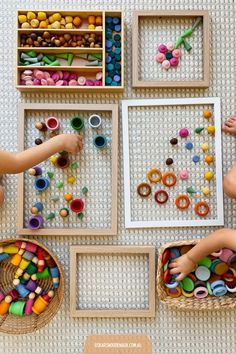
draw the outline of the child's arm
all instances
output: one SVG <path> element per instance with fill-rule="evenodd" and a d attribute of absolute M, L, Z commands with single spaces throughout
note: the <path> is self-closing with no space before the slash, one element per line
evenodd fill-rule
<path fill-rule="evenodd" d="M 207 238 L 203 239 L 187 253 L 176 259 L 174 259 L 170 265 L 171 270 L 171 274 L 175 274 L 180 273 L 176 278 L 177 281 L 181 280 L 188 274 L 193 271 L 200 259 L 222 248 L 229 248 L 236 251 L 236 230 L 230 229 L 221 229 L 211 234 Z"/>
<path fill-rule="evenodd" d="M 82 137 L 76 134 L 63 134 L 54 137 L 42 144 L 29 149 L 19 153 L 14 154 L 4 151 L 0 151 L 0 173 L 2 174 L 9 173 L 13 174 L 22 172 L 36 165 L 45 160 L 57 152 L 66 151 L 74 154 L 78 152 L 83 148 Z"/>

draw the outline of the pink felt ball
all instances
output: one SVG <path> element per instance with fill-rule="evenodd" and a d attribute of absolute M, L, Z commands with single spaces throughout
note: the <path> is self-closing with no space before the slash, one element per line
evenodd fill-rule
<path fill-rule="evenodd" d="M 78 77 L 78 81 L 77 79 L 78 82 L 79 87 L 80 86 L 84 86 L 86 83 L 86 78 L 82 76 Z"/>
<path fill-rule="evenodd" d="M 40 80 L 42 80 L 44 77 L 44 73 L 42 71 L 38 70 L 35 74 L 35 78 L 36 78 Z"/>
<path fill-rule="evenodd" d="M 59 80 L 56 82 L 56 86 L 63 86 L 63 80 Z"/>
<path fill-rule="evenodd" d="M 54 80 L 52 78 L 48 78 L 47 81 L 48 86 L 54 86 L 55 84 Z"/>
<path fill-rule="evenodd" d="M 68 80 L 70 76 L 70 72 L 68 71 L 64 71 L 63 74 L 63 78 L 64 80 Z"/>
<path fill-rule="evenodd" d="M 68 86 L 68 81 L 67 80 L 63 80 L 63 86 Z"/>
<path fill-rule="evenodd" d="M 49 85 L 47 83 L 47 80 L 45 79 L 41 79 L 41 85 L 45 86 Z"/>
<path fill-rule="evenodd" d="M 72 80 L 69 81 L 69 86 L 77 86 L 77 80 L 72 79 Z"/>
<path fill-rule="evenodd" d="M 27 80 L 26 82 L 25 80 L 25 85 L 30 86 L 28 85 L 33 85 L 33 81 L 31 80 Z"/>
<path fill-rule="evenodd" d="M 52 76 L 52 79 L 55 81 L 53 82 L 57 82 L 60 78 L 58 73 L 54 73 Z"/>
<path fill-rule="evenodd" d="M 187 170 L 181 170 L 179 174 L 179 177 L 183 180 L 187 180 L 189 178 L 189 174 Z"/>
<path fill-rule="evenodd" d="M 40 85 L 41 85 L 41 81 L 40 80 L 35 78 L 33 81 L 33 84 L 37 86 Z"/>
<path fill-rule="evenodd" d="M 173 57 L 175 58 L 179 58 L 181 56 L 181 52 L 180 49 L 174 49 L 172 53 Z"/>
<path fill-rule="evenodd" d="M 178 66 L 179 62 L 178 58 L 173 57 L 173 58 L 170 59 L 170 65 L 174 67 Z"/>
<path fill-rule="evenodd" d="M 172 42 L 168 42 L 166 45 L 168 51 L 173 51 L 174 49 L 174 43 Z"/>
<path fill-rule="evenodd" d="M 70 73 L 69 78 L 69 80 L 77 80 L 77 74 L 75 73 Z"/>
<path fill-rule="evenodd" d="M 162 63 L 162 67 L 167 70 L 170 68 L 170 64 L 169 60 L 164 60 Z"/>
<path fill-rule="evenodd" d="M 159 52 L 156 56 L 156 60 L 158 63 L 162 63 L 165 59 L 165 55 L 164 54 Z"/>
<path fill-rule="evenodd" d="M 188 136 L 189 134 L 189 132 L 187 128 L 181 128 L 179 132 L 179 136 L 182 138 L 184 138 Z"/>
<path fill-rule="evenodd" d="M 166 53 L 167 52 L 167 48 L 165 44 L 160 44 L 158 48 L 159 52 L 162 53 Z"/>
<path fill-rule="evenodd" d="M 56 72 L 59 76 L 60 81 L 62 78 L 63 80 L 63 72 L 60 70 L 56 71 Z"/>
<path fill-rule="evenodd" d="M 85 85 L 88 86 L 94 86 L 94 84 L 93 80 L 87 79 Z"/>
<path fill-rule="evenodd" d="M 102 76 L 103 76 L 102 72 L 98 72 L 96 75 L 96 80 L 102 80 Z"/>
<path fill-rule="evenodd" d="M 51 77 L 49 72 L 45 71 L 44 74 L 44 79 L 46 80 Z"/>

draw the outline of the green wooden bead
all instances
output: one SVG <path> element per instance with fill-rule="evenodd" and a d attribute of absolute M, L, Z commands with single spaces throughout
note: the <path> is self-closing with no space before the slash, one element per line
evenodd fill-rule
<path fill-rule="evenodd" d="M 56 188 L 60 189 L 61 188 L 63 187 L 63 182 L 62 181 L 58 181 L 57 183 L 56 181 Z"/>
<path fill-rule="evenodd" d="M 191 36 L 192 32 L 193 34 L 193 29 L 191 28 L 187 29 L 181 36 L 183 38 L 190 36 Z"/>
<path fill-rule="evenodd" d="M 74 58 L 74 54 L 70 53 L 69 52 L 67 61 L 69 66 L 71 66 Z"/>
<path fill-rule="evenodd" d="M 88 189 L 85 185 L 82 189 L 82 193 L 85 194 L 89 193 L 88 192 Z"/>
<path fill-rule="evenodd" d="M 192 186 L 190 187 L 189 187 L 186 189 L 187 193 L 193 194 L 197 192 L 195 190 Z"/>
<path fill-rule="evenodd" d="M 36 275 L 37 279 L 44 279 L 50 277 L 50 275 L 48 267 L 47 267 L 41 272 L 37 272 Z"/>
<path fill-rule="evenodd" d="M 184 39 L 180 36 L 181 37 L 178 37 L 175 44 L 175 48 L 177 48 L 182 44 Z"/>
<path fill-rule="evenodd" d="M 82 220 L 84 216 L 84 214 L 82 212 L 78 214 L 78 219 Z"/>
<path fill-rule="evenodd" d="M 183 40 L 184 48 L 188 51 L 189 51 L 193 48 L 192 47 L 184 38 Z"/>
<path fill-rule="evenodd" d="M 51 212 L 47 215 L 46 220 L 51 220 L 55 218 L 55 213 L 53 212 Z"/>
<path fill-rule="evenodd" d="M 75 170 L 76 169 L 78 168 L 78 163 L 75 161 L 71 163 L 71 169 Z"/>
<path fill-rule="evenodd" d="M 54 177 L 54 173 L 49 171 L 50 172 L 47 172 L 48 177 L 51 179 Z"/>
<path fill-rule="evenodd" d="M 204 129 L 204 127 L 198 127 L 195 129 L 195 133 L 200 134 Z"/>

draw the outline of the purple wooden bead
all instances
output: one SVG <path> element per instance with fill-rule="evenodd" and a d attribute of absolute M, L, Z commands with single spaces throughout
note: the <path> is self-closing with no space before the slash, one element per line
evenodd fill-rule
<path fill-rule="evenodd" d="M 36 85 L 41 85 L 41 81 L 40 80 L 35 78 L 33 81 L 33 84 Z"/>

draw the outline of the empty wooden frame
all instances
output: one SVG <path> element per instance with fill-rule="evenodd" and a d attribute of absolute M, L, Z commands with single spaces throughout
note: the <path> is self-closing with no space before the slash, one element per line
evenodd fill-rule
<path fill-rule="evenodd" d="M 210 58 L 209 51 L 209 15 L 208 11 L 198 11 L 134 11 L 133 16 L 132 43 L 132 86 L 136 88 L 157 88 L 172 87 L 179 88 L 196 87 L 200 87 L 204 88 L 209 87 L 209 62 Z M 139 43 L 139 39 L 140 19 L 147 17 L 155 17 L 160 18 L 166 17 L 167 19 L 176 17 L 183 18 L 202 17 L 203 35 L 203 42 L 202 46 L 203 50 L 203 64 L 202 62 L 203 70 L 203 78 L 200 80 L 188 80 L 184 81 L 180 80 L 160 80 L 156 79 L 152 80 L 148 80 L 140 79 L 139 76 L 140 69 L 139 66 L 139 53 L 140 49 L 138 43 Z"/>
<path fill-rule="evenodd" d="M 72 317 L 141 317 L 155 317 L 155 247 L 151 246 L 71 246 L 70 249 L 70 312 Z M 145 310 L 137 310 L 133 309 L 131 310 L 119 309 L 117 310 L 113 309 L 109 310 L 99 309 L 95 310 L 93 309 L 89 310 L 85 310 L 77 309 L 76 298 L 76 282 L 77 276 L 76 272 L 77 266 L 77 256 L 80 255 L 127 255 L 148 255 L 149 261 L 149 272 L 148 276 L 149 294 L 149 308 Z"/>
<path fill-rule="evenodd" d="M 31 230 L 25 227 L 24 222 L 24 173 L 18 175 L 18 184 L 17 199 L 18 209 L 17 232 L 21 235 L 34 235 L 38 236 L 55 235 L 72 235 L 76 236 L 83 235 L 116 235 L 117 231 L 117 185 L 118 163 L 118 105 L 114 104 L 19 104 L 18 109 L 18 124 L 19 128 L 18 135 L 18 150 L 19 152 L 24 150 L 25 143 L 24 139 L 25 129 L 26 111 L 75 111 L 92 112 L 90 111 L 99 112 L 111 112 L 111 127 L 112 131 L 111 138 L 111 190 L 112 194 L 111 203 L 111 227 L 109 228 L 44 228 L 36 230 Z"/>

